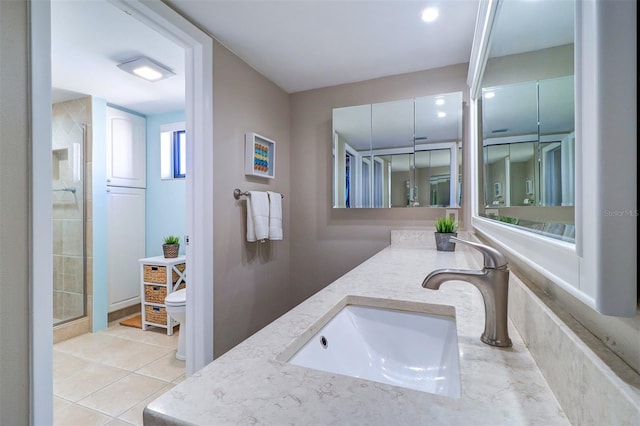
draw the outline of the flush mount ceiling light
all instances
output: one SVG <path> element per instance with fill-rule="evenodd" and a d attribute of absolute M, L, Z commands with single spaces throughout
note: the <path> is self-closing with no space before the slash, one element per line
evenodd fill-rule
<path fill-rule="evenodd" d="M 484 94 L 484 98 L 486 99 L 490 99 L 494 97 L 495 97 L 495 92 L 487 92 Z"/>
<path fill-rule="evenodd" d="M 439 10 L 437 8 L 433 7 L 429 7 L 429 8 L 424 9 L 421 16 L 423 21 L 429 23 L 434 21 L 438 18 L 439 14 Z"/>
<path fill-rule="evenodd" d="M 124 62 L 118 65 L 119 68 L 125 71 L 144 79 L 148 81 L 154 82 L 171 77 L 176 74 L 172 70 L 146 57 L 139 57 Z"/>
<path fill-rule="evenodd" d="M 436 98 L 435 105 L 439 105 L 440 106 L 445 104 L 445 100 L 441 98 L 438 98 L 437 100 Z"/>
<path fill-rule="evenodd" d="M 439 118 L 443 118 L 447 116 L 448 115 L 444 112 L 438 112 L 437 115 Z"/>

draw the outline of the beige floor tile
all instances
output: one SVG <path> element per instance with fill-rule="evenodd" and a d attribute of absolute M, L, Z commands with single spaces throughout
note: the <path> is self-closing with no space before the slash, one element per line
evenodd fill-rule
<path fill-rule="evenodd" d="M 185 380 L 186 378 L 186 373 L 185 373 L 172 381 L 172 384 L 178 384 Z"/>
<path fill-rule="evenodd" d="M 62 398 L 55 396 L 53 398 L 53 403 L 54 413 L 60 412 L 61 411 L 69 407 L 69 406 L 73 403 Z"/>
<path fill-rule="evenodd" d="M 104 426 L 130 426 L 134 424 L 132 423 L 130 423 L 116 418 L 112 420 Z"/>
<path fill-rule="evenodd" d="M 93 426 L 104 425 L 113 420 L 113 418 L 87 408 L 74 404 L 70 404 L 69 406 L 55 412 L 54 417 L 54 426 Z"/>
<path fill-rule="evenodd" d="M 66 345 L 62 342 L 62 347 L 56 347 L 58 350 L 69 353 L 80 358 L 131 371 L 134 371 L 143 366 L 160 358 L 170 352 L 171 348 L 164 347 L 142 343 L 132 340 L 118 337 L 102 333 L 97 333 L 90 335 L 80 336 Z"/>
<path fill-rule="evenodd" d="M 117 417 L 127 411 L 167 385 L 165 381 L 139 375 L 134 373 L 127 376 L 109 385 L 79 401 L 78 404 L 101 412 L 105 414 Z"/>
<path fill-rule="evenodd" d="M 101 425 L 120 426 L 141 424 L 144 406 L 185 378 L 185 363 L 174 358 L 179 335 L 167 336 L 165 330 L 159 329 L 142 330 L 130 327 L 121 326 L 116 322 L 109 325 L 109 329 L 96 333 L 89 333 L 55 344 L 53 354 L 54 384 L 54 416 L 56 425 L 82 426 Z"/>
<path fill-rule="evenodd" d="M 54 379 L 54 395 L 70 401 L 75 402 L 130 374 L 128 371 L 114 367 L 98 364 L 90 361 L 89 363 L 69 376 L 63 377 L 56 376 Z"/>
<path fill-rule="evenodd" d="M 185 361 L 178 360 L 175 356 L 175 350 L 171 350 L 169 353 L 155 361 L 148 364 L 137 370 L 136 373 L 170 382 L 185 374 Z"/>
<path fill-rule="evenodd" d="M 98 333 L 89 333 L 55 344 L 53 349 L 66 353 L 72 354 L 87 359 L 92 359 L 94 358 L 93 354 L 100 354 L 116 342 L 120 340 L 115 337 L 100 332 Z"/>
<path fill-rule="evenodd" d="M 139 426 L 143 425 L 143 410 L 149 403 L 168 391 L 175 385 L 171 384 L 166 386 L 160 390 L 144 400 L 135 406 L 118 417 L 119 420 L 122 420 L 128 423 Z"/>
<path fill-rule="evenodd" d="M 54 348 L 53 353 L 53 368 L 54 384 L 67 379 L 71 376 L 89 367 L 92 363 L 92 362 L 58 350 Z"/>
<path fill-rule="evenodd" d="M 150 328 L 144 331 L 140 329 L 132 327 L 122 326 L 117 323 L 114 323 L 106 329 L 103 333 L 110 335 L 128 339 L 143 343 L 156 345 L 168 348 L 176 348 L 178 341 L 178 328 L 176 328 L 174 333 L 170 336 L 167 335 L 165 329 L 157 328 Z"/>
<path fill-rule="evenodd" d="M 99 357 L 99 362 L 116 367 L 131 371 L 135 371 L 144 366 L 159 359 L 168 354 L 176 351 L 174 349 L 132 341 L 125 339 L 117 339 L 120 341 L 117 345 L 113 345 L 110 351 L 106 352 Z"/>

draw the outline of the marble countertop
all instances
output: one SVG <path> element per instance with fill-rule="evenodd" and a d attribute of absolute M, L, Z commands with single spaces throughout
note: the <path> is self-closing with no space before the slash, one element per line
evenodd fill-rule
<path fill-rule="evenodd" d="M 148 405 L 144 414 L 144 425 L 194 424 L 203 425 L 251 424 L 281 425 L 285 424 L 308 425 L 352 424 L 380 425 L 401 424 L 459 425 L 466 424 L 515 425 L 569 425 L 567 419 L 516 330 L 510 323 L 509 332 L 514 347 L 503 349 L 485 345 L 479 339 L 484 327 L 484 310 L 481 295 L 473 285 L 457 281 L 446 282 L 438 291 L 422 289 L 421 282 L 430 271 L 440 268 L 481 268 L 482 256 L 474 249 L 458 244 L 455 252 L 439 252 L 435 250 L 432 232 L 424 233 L 397 232 L 392 235 L 392 244 L 293 309 Z M 460 358 L 461 397 L 457 399 L 296 366 L 280 361 L 298 338 L 349 296 L 381 299 L 391 307 L 395 301 L 448 305 L 455 308 Z"/>

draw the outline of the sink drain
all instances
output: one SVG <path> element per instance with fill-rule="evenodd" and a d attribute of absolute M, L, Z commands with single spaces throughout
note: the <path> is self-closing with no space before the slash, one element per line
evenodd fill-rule
<path fill-rule="evenodd" d="M 326 349 L 328 345 L 328 342 L 325 336 L 321 336 L 320 338 L 320 342 L 323 348 Z"/>

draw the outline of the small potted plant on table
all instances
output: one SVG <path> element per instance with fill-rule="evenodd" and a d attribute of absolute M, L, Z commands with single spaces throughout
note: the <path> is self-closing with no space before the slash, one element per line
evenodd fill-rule
<path fill-rule="evenodd" d="M 178 256 L 179 248 L 179 236 L 170 235 L 164 238 L 163 250 L 165 258 L 175 258 Z"/>
<path fill-rule="evenodd" d="M 457 237 L 457 223 L 453 218 L 441 217 L 437 219 L 435 227 L 436 228 L 435 235 L 436 243 L 436 247 L 438 251 L 455 251 L 455 242 L 450 241 L 450 237 Z"/>

